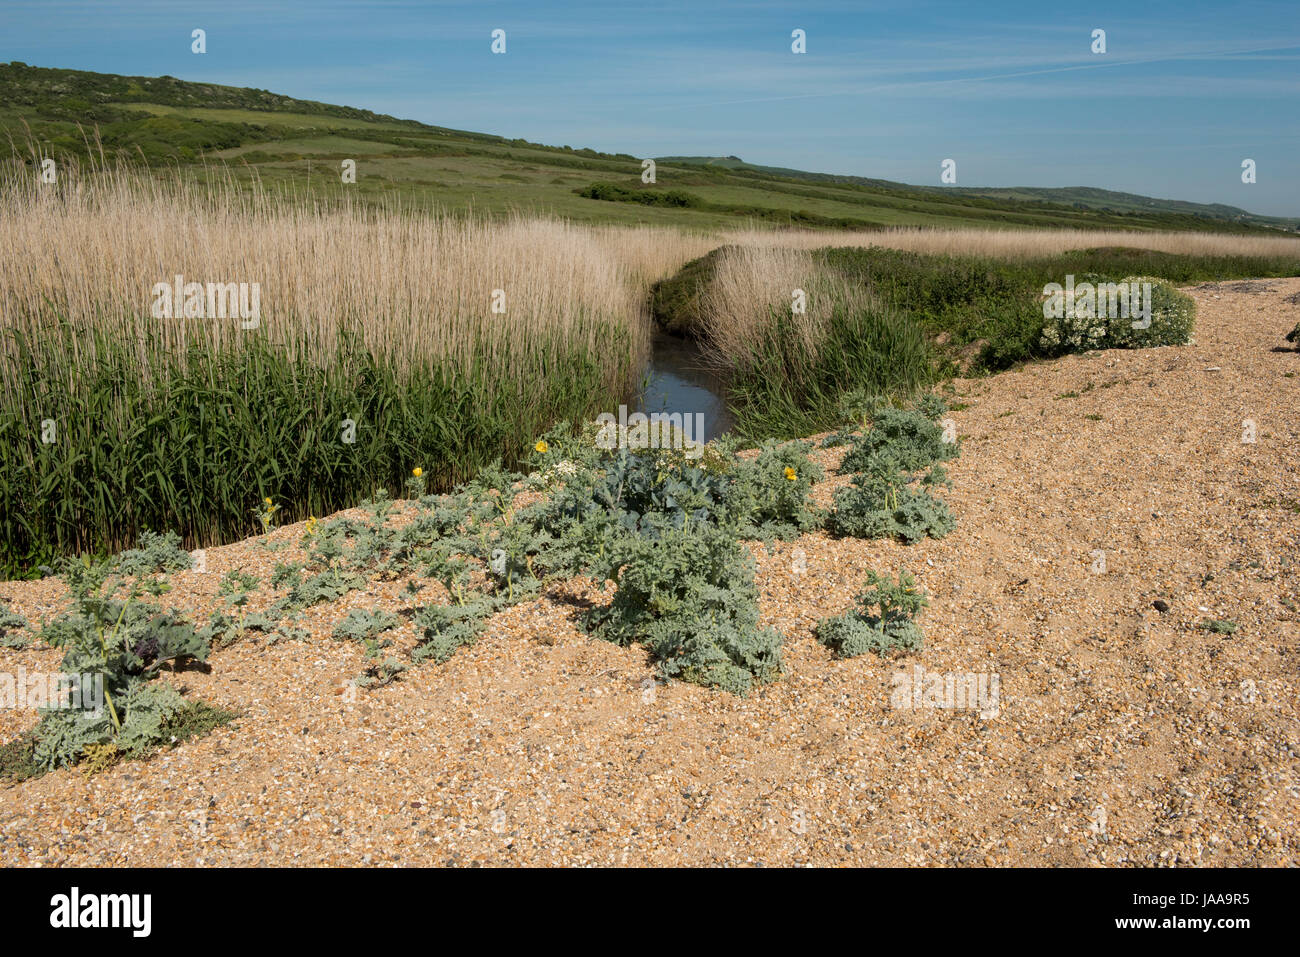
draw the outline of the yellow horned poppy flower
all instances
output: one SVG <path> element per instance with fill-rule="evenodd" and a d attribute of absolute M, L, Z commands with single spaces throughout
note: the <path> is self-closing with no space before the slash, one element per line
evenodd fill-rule
<path fill-rule="evenodd" d="M 422 468 L 418 467 L 414 468 L 412 473 L 414 477 L 418 478 L 422 476 Z"/>
<path fill-rule="evenodd" d="M 544 454 L 548 451 L 548 445 L 544 440 L 540 440 L 535 444 L 534 448 L 536 452 Z"/>
<path fill-rule="evenodd" d="M 797 477 L 796 471 L 791 467 L 787 466 L 784 471 L 785 477 L 791 481 L 795 481 Z"/>

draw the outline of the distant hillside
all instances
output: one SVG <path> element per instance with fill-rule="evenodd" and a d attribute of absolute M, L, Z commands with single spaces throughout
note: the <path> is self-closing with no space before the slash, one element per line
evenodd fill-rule
<path fill-rule="evenodd" d="M 9 103 L 67 111 L 78 109 L 92 112 L 115 103 L 149 103 L 181 107 L 235 108 L 335 116 L 374 122 L 382 121 L 420 126 L 416 121 L 403 121 L 367 110 L 296 99 L 264 90 L 182 81 L 171 76 L 151 77 L 123 76 L 65 69 L 36 68 L 16 61 L 0 65 L 0 77 Z"/>
<path fill-rule="evenodd" d="M 1181 203 L 1080 188 L 1058 190 L 937 188 L 755 165 L 734 157 L 663 157 L 657 160 L 657 182 L 643 185 L 641 158 L 434 126 L 351 107 L 303 100 L 266 91 L 160 77 L 135 77 L 0 63 L 0 133 L 24 162 L 46 156 L 85 159 L 103 154 L 153 166 L 222 162 L 238 177 L 299 194 L 341 192 L 340 163 L 355 160 L 358 181 L 347 189 L 367 203 L 398 193 L 411 202 L 490 215 L 524 211 L 554 214 L 579 221 L 669 224 L 703 229 L 754 223 L 788 227 L 874 228 L 912 226 L 1064 227 L 1254 232 L 1297 224 L 1226 207 Z"/>
<path fill-rule="evenodd" d="M 1043 203 L 1112 212 L 1130 212 L 1135 213 L 1166 212 L 1242 224 L 1252 224 L 1300 231 L 1300 218 L 1265 216 L 1224 204 L 1204 204 L 1186 201 L 1162 199 L 1092 187 L 989 187 L 915 186 L 886 180 L 838 174 L 814 173 L 800 170 L 747 163 L 736 156 L 714 157 L 675 156 L 659 158 L 661 162 L 712 167 L 821 182 L 847 183 L 885 189 L 932 191 L 1030 203 Z"/>

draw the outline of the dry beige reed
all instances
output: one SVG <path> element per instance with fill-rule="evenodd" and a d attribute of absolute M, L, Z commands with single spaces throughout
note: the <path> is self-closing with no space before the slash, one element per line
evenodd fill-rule
<path fill-rule="evenodd" d="M 853 308 L 867 303 L 868 295 L 816 261 L 808 249 L 753 244 L 728 246 L 719 251 L 714 275 L 701 294 L 701 326 L 716 360 L 729 367 L 743 361 L 768 331 L 773 313 L 790 316 L 808 355 L 815 355 L 833 310 L 838 307 Z M 802 292 L 802 309 L 795 312 L 796 291 Z"/>
<path fill-rule="evenodd" d="M 812 342 L 831 302 L 856 294 L 836 287 L 806 251 L 827 246 L 884 246 L 922 252 L 1020 258 L 1096 246 L 1121 245 L 1192 254 L 1245 255 L 1295 254 L 1300 240 L 1284 237 L 1106 231 L 989 229 L 842 231 L 733 230 L 710 234 L 661 227 L 583 226 L 542 218 L 475 219 L 400 208 L 274 198 L 215 170 L 202 179 L 121 170 L 64 174 L 58 187 L 41 186 L 28 173 L 9 172 L 0 189 L 0 304 L 4 324 L 39 337 L 56 315 L 75 325 L 117 324 L 121 338 L 141 349 L 180 349 L 195 341 L 226 347 L 238 344 L 239 323 L 219 320 L 157 320 L 150 317 L 153 286 L 182 274 L 187 282 L 258 282 L 265 335 L 305 358 L 326 362 L 342 333 L 356 334 L 373 354 L 400 367 L 488 355 L 512 376 L 526 376 L 534 359 L 556 343 L 598 350 L 606 343 L 611 322 L 626 332 L 635 351 L 644 351 L 649 336 L 644 307 L 649 285 L 720 244 L 730 244 L 708 296 L 704 327 L 723 360 L 742 351 L 770 307 L 788 308 L 794 287 L 809 292 L 809 312 L 800 319 L 802 333 Z M 495 290 L 504 293 L 505 313 L 490 310 Z"/>
<path fill-rule="evenodd" d="M 9 177 L 0 196 L 0 303 L 6 324 L 38 337 L 56 314 L 77 326 L 119 324 L 122 337 L 150 348 L 182 349 L 194 341 L 221 347 L 236 346 L 242 331 L 234 320 L 162 320 L 151 318 L 152 287 L 182 274 L 186 282 L 241 282 L 260 285 L 261 325 L 270 339 L 304 358 L 326 361 L 342 333 L 357 334 L 372 353 L 402 367 L 447 358 L 467 361 L 487 355 L 525 375 L 530 359 L 556 343 L 598 351 L 607 344 L 610 322 L 626 331 L 635 348 L 644 349 L 648 334 L 644 305 L 649 284 L 705 250 L 709 241 L 670 230 L 589 228 L 550 219 L 471 219 L 346 203 L 326 207 L 271 198 L 219 178 L 205 184 L 120 171 L 72 178 L 58 188 L 33 185 L 31 177 Z M 504 295 L 505 313 L 492 312 L 493 295 Z"/>
<path fill-rule="evenodd" d="M 1014 259 L 1044 257 L 1076 249 L 1110 246 L 1141 248 L 1186 255 L 1246 256 L 1294 256 L 1300 253 L 1300 238 L 1203 233 L 1060 229 L 916 229 L 858 231 L 828 230 L 803 231 L 748 229 L 721 232 L 720 237 L 726 243 L 805 249 L 878 246 L 939 255 L 970 255 Z"/>

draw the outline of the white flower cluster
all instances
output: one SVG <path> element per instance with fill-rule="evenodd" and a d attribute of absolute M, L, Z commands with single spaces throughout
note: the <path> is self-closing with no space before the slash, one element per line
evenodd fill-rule
<path fill-rule="evenodd" d="M 1050 352 L 1056 352 L 1062 349 L 1072 352 L 1079 352 L 1103 348 L 1107 337 L 1108 327 L 1106 318 L 1086 317 L 1062 317 L 1058 319 L 1049 320 L 1042 332 L 1041 347 Z"/>
<path fill-rule="evenodd" d="M 1109 348 L 1134 348 L 1186 344 L 1190 342 L 1195 319 L 1195 303 L 1190 297 L 1178 291 L 1166 280 L 1148 276 L 1132 276 L 1123 278 L 1121 285 L 1128 289 L 1149 288 L 1149 321 L 1144 325 L 1128 315 L 1111 316 L 1091 314 L 1095 309 L 1065 310 L 1065 314 L 1047 318 L 1041 334 L 1040 345 L 1047 353 L 1076 352 Z"/>
<path fill-rule="evenodd" d="M 555 463 L 537 476 L 537 483 L 544 487 L 549 487 L 573 477 L 579 473 L 581 467 L 576 463 L 566 459 Z"/>

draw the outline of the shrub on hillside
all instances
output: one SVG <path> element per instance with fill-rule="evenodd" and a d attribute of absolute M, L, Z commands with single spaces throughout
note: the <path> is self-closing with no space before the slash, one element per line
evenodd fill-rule
<path fill-rule="evenodd" d="M 595 183 L 586 187 L 573 190 L 576 194 L 584 198 L 607 201 L 635 203 L 648 206 L 678 208 L 692 208 L 702 206 L 704 202 L 698 196 L 678 190 L 660 191 L 625 187 L 611 183 Z"/>

